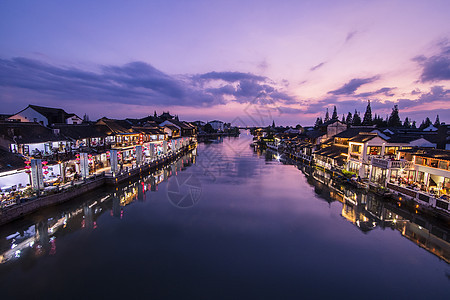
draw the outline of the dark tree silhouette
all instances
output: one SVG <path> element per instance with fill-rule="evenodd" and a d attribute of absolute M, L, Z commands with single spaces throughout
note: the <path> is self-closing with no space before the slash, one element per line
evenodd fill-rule
<path fill-rule="evenodd" d="M 348 114 L 346 118 L 346 123 L 348 126 L 352 125 L 353 119 L 352 113 L 350 112 L 348 112 Z"/>
<path fill-rule="evenodd" d="M 316 120 L 315 125 L 315 127 L 317 127 L 323 124 L 322 118 L 318 117 Z"/>
<path fill-rule="evenodd" d="M 326 122 L 330 120 L 329 115 L 328 108 L 326 108 L 326 112 L 324 122 Z"/>
<path fill-rule="evenodd" d="M 438 116 L 437 114 L 436 119 L 433 125 L 434 126 L 437 128 L 440 126 L 439 114 Z"/>
<path fill-rule="evenodd" d="M 335 105 L 334 107 L 332 117 L 333 120 L 337 120 L 338 118 L 337 109 Z"/>
<path fill-rule="evenodd" d="M 403 125 L 404 128 L 411 128 L 411 124 L 408 117 L 406 117 L 404 122 Z"/>
<path fill-rule="evenodd" d="M 370 100 L 368 100 L 368 102 L 364 116 L 362 124 L 368 126 L 373 125 L 372 115 L 370 103 Z"/>
<path fill-rule="evenodd" d="M 431 125 L 433 125 L 430 119 L 428 118 L 430 117 L 426 117 L 426 118 L 421 124 L 419 128 L 420 129 L 422 130 L 430 126 Z"/>
<path fill-rule="evenodd" d="M 355 112 L 353 116 L 353 118 L 352 125 L 357 126 L 358 126 L 362 124 L 362 121 L 360 117 L 358 112 L 355 109 Z"/>
<path fill-rule="evenodd" d="M 394 106 L 388 120 L 388 126 L 391 127 L 401 127 L 402 125 L 399 115 L 399 112 L 398 105 L 394 105 Z"/>

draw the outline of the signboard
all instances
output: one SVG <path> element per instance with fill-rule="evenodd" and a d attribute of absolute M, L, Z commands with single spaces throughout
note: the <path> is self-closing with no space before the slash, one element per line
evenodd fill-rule
<path fill-rule="evenodd" d="M 167 142 L 165 139 L 163 142 L 163 154 L 167 154 L 168 148 L 167 150 L 168 147 Z"/>
<path fill-rule="evenodd" d="M 86 153 L 80 153 L 80 170 L 82 178 L 85 178 L 89 176 L 89 167 L 88 154 Z"/>
<path fill-rule="evenodd" d="M 153 159 L 155 156 L 155 146 L 152 142 L 149 146 L 149 151 L 150 159 Z"/>
<path fill-rule="evenodd" d="M 118 171 L 118 155 L 117 150 L 110 150 L 110 156 L 111 172 L 113 173 L 117 173 Z"/>
<path fill-rule="evenodd" d="M 141 165 L 143 162 L 143 151 L 142 146 L 136 146 L 136 161 L 137 165 Z"/>
<path fill-rule="evenodd" d="M 42 161 L 39 159 L 31 159 L 31 168 L 32 188 L 35 190 L 43 189 L 44 187 L 43 177 L 42 166 Z"/>

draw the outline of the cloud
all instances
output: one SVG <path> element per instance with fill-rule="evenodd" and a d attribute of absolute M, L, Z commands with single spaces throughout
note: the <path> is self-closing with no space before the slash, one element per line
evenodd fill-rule
<path fill-rule="evenodd" d="M 301 109 L 289 107 L 284 106 L 280 106 L 276 108 L 278 109 L 280 114 L 295 114 L 304 113 L 305 111 Z"/>
<path fill-rule="evenodd" d="M 15 58 L 8 60 L 0 59 L 0 86 L 25 89 L 34 91 L 45 97 L 53 97 L 61 100 L 94 101 L 99 101 L 145 105 L 151 104 L 160 105 L 210 106 L 218 103 L 218 99 L 172 76 L 168 75 L 148 64 L 143 62 L 134 62 L 119 66 L 100 66 L 98 72 L 93 72 L 77 68 L 56 66 L 26 58 Z"/>
<path fill-rule="evenodd" d="M 432 56 L 428 58 L 423 55 L 417 56 L 411 59 L 416 62 L 422 66 L 422 72 L 420 76 L 420 81 L 424 83 L 427 82 L 434 82 L 441 81 L 450 80 L 450 46 L 448 42 L 441 45 L 439 54 Z"/>
<path fill-rule="evenodd" d="M 314 71 L 322 67 L 326 62 L 322 62 L 310 68 L 310 71 Z"/>
<path fill-rule="evenodd" d="M 328 94 L 337 95 L 351 95 L 361 86 L 365 84 L 371 83 L 379 79 L 380 77 L 379 75 L 368 78 L 357 78 L 351 79 L 348 83 L 344 84 L 341 88 L 331 91 L 328 92 Z"/>
<path fill-rule="evenodd" d="M 297 102 L 296 98 L 283 91 L 266 77 L 255 75 L 250 73 L 234 72 L 209 72 L 207 73 L 194 75 L 192 76 L 193 84 L 196 85 L 205 86 L 205 82 L 212 87 L 205 88 L 207 92 L 219 97 L 224 100 L 226 96 L 231 96 L 232 100 L 233 101 L 241 103 L 255 103 L 264 104 L 277 102 L 290 104 Z M 288 80 L 283 80 L 281 84 L 283 86 L 289 85 Z"/>
<path fill-rule="evenodd" d="M 138 61 L 122 65 L 106 65 L 98 66 L 96 71 L 91 71 L 80 68 L 53 65 L 37 60 L 19 57 L 10 59 L 0 59 L 0 93 L 14 89 L 19 93 L 30 94 L 24 90 L 34 93 L 36 99 L 44 99 L 48 102 L 55 100 L 88 102 L 97 101 L 111 103 L 119 103 L 137 105 L 146 105 L 208 107 L 233 101 L 244 103 L 258 99 L 261 103 L 267 101 L 289 103 L 295 102 L 295 98 L 287 94 L 268 78 L 249 73 L 235 72 L 210 72 L 202 74 L 175 76 L 169 75 L 147 63 Z M 289 83 L 283 82 L 284 86 Z M 224 97 L 228 95 L 231 99 Z"/>
<path fill-rule="evenodd" d="M 262 72 L 264 72 L 269 68 L 269 64 L 268 64 L 267 60 L 264 59 L 264 60 L 257 64 L 257 68 Z"/>
<path fill-rule="evenodd" d="M 354 38 L 354 36 L 359 32 L 355 30 L 356 31 L 352 31 L 347 34 L 345 41 L 345 43 L 349 42 L 350 40 Z"/>
<path fill-rule="evenodd" d="M 395 95 L 392 91 L 393 90 L 396 88 L 384 87 L 372 92 L 367 92 L 361 93 L 354 95 L 357 97 L 364 97 L 362 98 L 370 97 L 382 94 L 388 97 L 391 97 Z"/>
<path fill-rule="evenodd" d="M 243 80 L 261 81 L 265 81 L 266 77 L 255 75 L 250 73 L 234 72 L 217 72 L 213 71 L 213 72 L 206 73 L 195 76 L 193 77 L 203 80 L 222 80 L 228 82 L 237 82 Z"/>

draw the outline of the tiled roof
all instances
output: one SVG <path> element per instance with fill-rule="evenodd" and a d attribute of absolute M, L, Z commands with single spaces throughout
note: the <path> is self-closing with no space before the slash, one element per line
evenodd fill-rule
<path fill-rule="evenodd" d="M 361 133 L 348 140 L 351 142 L 353 142 L 364 143 L 378 136 L 377 134 L 363 133 Z"/>
<path fill-rule="evenodd" d="M 61 141 L 66 139 L 61 135 L 59 136 L 54 134 L 52 129 L 50 129 L 40 124 L 32 122 L 18 122 L 2 121 L 0 124 L 0 135 L 12 142 L 20 144 L 40 143 L 54 141 Z"/>
<path fill-rule="evenodd" d="M 415 148 L 411 149 L 407 149 L 399 150 L 400 152 L 411 153 L 414 155 L 424 157 L 435 158 L 445 160 L 449 160 L 450 162 L 450 150 L 437 149 L 429 148 Z"/>
<path fill-rule="evenodd" d="M 104 125 L 84 124 L 75 124 L 71 125 L 67 124 L 57 124 L 52 127 L 60 130 L 60 134 L 71 139 L 76 140 L 87 138 L 102 137 L 106 137 L 108 132 L 110 131 L 108 126 Z"/>
<path fill-rule="evenodd" d="M 0 149 L 0 172 L 3 172 L 16 169 L 24 168 L 25 166 L 24 162 L 25 158 L 7 151 Z"/>

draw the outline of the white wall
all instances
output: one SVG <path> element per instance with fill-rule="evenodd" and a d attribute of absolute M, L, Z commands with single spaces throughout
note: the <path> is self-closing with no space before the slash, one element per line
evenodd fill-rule
<path fill-rule="evenodd" d="M 47 118 L 42 115 L 34 110 L 30 108 L 28 108 L 23 111 L 17 114 L 12 116 L 7 119 L 15 120 L 19 119 L 22 122 L 34 122 L 34 118 L 39 124 L 42 120 L 44 126 L 48 126 L 48 123 Z"/>
<path fill-rule="evenodd" d="M 82 123 L 82 119 L 81 119 L 76 116 L 73 116 L 66 119 L 66 121 L 67 124 L 80 124 Z"/>
<path fill-rule="evenodd" d="M 0 188 L 16 185 L 22 184 L 22 186 L 25 186 L 30 183 L 29 180 L 29 176 L 24 170 L 10 174 L 6 172 L 4 173 L 0 173 Z M 6 174 L 7 174 L 9 175 L 5 175 Z"/>

